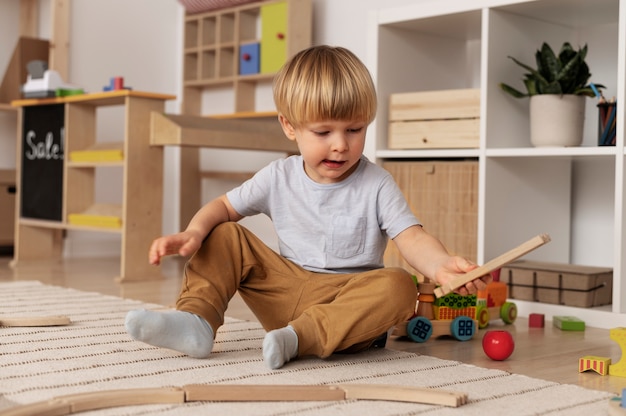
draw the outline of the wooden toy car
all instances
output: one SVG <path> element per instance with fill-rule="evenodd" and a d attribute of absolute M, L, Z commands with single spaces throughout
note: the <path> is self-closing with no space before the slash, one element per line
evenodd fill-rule
<path fill-rule="evenodd" d="M 491 320 L 499 318 L 506 324 L 511 324 L 517 319 L 517 306 L 513 303 L 507 301 L 508 295 L 508 287 L 506 283 L 499 281 L 499 269 L 492 273 L 493 281 L 487 285 L 487 289 L 478 293 L 478 310 L 477 317 L 479 328 L 486 328 Z"/>
<path fill-rule="evenodd" d="M 478 329 L 476 300 L 476 296 L 462 296 L 454 294 L 450 294 L 435 300 L 434 293 L 435 285 L 431 283 L 418 283 L 418 305 L 416 314 L 404 325 L 400 325 L 394 329 L 393 336 L 405 336 L 414 341 L 420 343 L 425 342 L 432 337 L 451 336 L 460 341 L 466 341 L 472 338 Z"/>

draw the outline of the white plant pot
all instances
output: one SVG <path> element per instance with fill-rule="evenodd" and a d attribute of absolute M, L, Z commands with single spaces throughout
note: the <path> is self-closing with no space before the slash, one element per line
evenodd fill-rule
<path fill-rule="evenodd" d="M 542 94 L 530 96 L 530 135 L 532 145 L 538 147 L 565 147 L 578 146 L 582 143 L 585 108 L 585 96 L 581 95 Z"/>

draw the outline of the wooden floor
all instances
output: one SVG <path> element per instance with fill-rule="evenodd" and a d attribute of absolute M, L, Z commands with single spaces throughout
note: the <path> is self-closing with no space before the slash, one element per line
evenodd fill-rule
<path fill-rule="evenodd" d="M 578 373 L 578 359 L 586 355 L 610 357 L 614 364 L 621 359 L 621 351 L 618 345 L 610 339 L 608 329 L 587 328 L 584 332 L 569 332 L 556 329 L 548 321 L 545 328 L 528 328 L 528 320 L 519 317 L 513 325 L 505 325 L 498 321 L 492 322 L 487 330 L 481 330 L 472 340 L 465 342 L 442 338 L 421 344 L 401 339 L 392 338 L 387 344 L 388 348 L 411 352 L 464 362 L 482 367 L 498 369 L 561 383 L 576 384 L 587 388 L 608 391 L 621 395 L 622 389 L 626 388 L 626 377 L 602 376 L 594 372 Z M 181 282 L 182 261 L 168 258 L 162 266 L 163 279 L 143 282 L 131 282 L 119 283 L 114 279 L 119 269 L 118 259 L 73 259 L 62 262 L 28 263 L 10 267 L 10 257 L 0 257 L 0 282 L 20 280 L 37 280 L 43 283 L 96 292 L 170 306 L 175 302 Z M 505 329 L 513 334 L 516 345 L 513 355 L 507 360 L 498 362 L 490 360 L 482 351 L 481 340 L 485 332 L 490 329 Z M 227 315 L 236 318 L 250 320 L 256 319 L 237 295 L 231 302 Z"/>

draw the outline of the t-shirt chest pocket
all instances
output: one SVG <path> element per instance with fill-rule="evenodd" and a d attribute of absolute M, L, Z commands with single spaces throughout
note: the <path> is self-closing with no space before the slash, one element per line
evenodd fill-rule
<path fill-rule="evenodd" d="M 330 243 L 327 252 L 339 258 L 349 258 L 363 253 L 365 245 L 366 225 L 366 217 L 337 216 L 332 219 L 332 227 L 330 237 Z"/>

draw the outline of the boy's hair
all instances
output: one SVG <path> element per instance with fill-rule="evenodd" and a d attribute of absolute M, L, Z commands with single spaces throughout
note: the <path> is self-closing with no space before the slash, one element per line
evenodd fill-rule
<path fill-rule="evenodd" d="M 327 120 L 357 120 L 369 123 L 375 118 L 377 104 L 376 91 L 369 72 L 363 63 L 351 52 L 344 48 L 321 45 L 312 47 L 299 52 L 284 65 L 274 78 L 273 93 L 277 109 L 295 128 L 305 123 Z"/>

